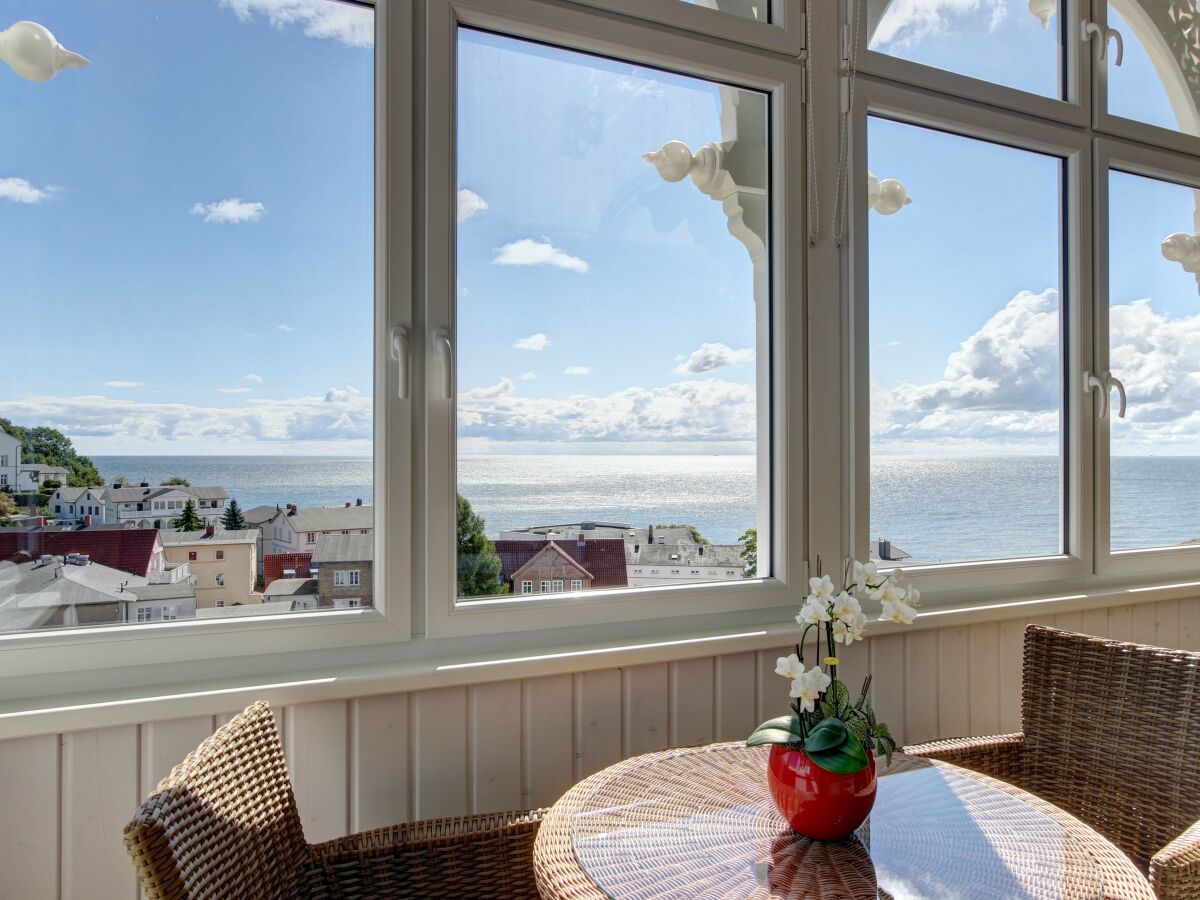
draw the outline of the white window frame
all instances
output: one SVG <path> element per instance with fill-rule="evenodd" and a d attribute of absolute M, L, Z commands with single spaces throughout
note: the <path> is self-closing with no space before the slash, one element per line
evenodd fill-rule
<path fill-rule="evenodd" d="M 678 0 L 576 0 L 581 3 L 689 31 L 750 45 L 796 57 L 802 53 L 805 45 L 805 0 L 768 0 L 769 21 L 763 22 Z"/>
<path fill-rule="evenodd" d="M 182 660 L 219 662 L 223 676 L 252 671 L 251 662 L 265 655 L 320 650 L 351 665 L 363 646 L 407 641 L 412 633 L 412 456 L 412 401 L 399 396 L 397 370 L 391 364 L 391 328 L 412 322 L 413 227 L 414 37 L 415 11 L 411 3 L 374 3 L 376 20 L 375 63 L 375 240 L 373 485 L 376 499 L 374 560 L 375 594 L 383 600 L 375 606 L 351 610 L 326 610 L 225 620 L 200 618 L 148 623 L 133 629 L 126 624 L 0 634 L 0 655 L 6 674 L 75 676 L 81 690 L 91 689 L 98 669 L 127 667 L 129 658 L 139 658 L 145 670 L 160 669 L 162 673 L 143 676 L 138 683 L 165 683 Z M 130 512 L 134 506 L 125 502 L 117 512 Z"/>
<path fill-rule="evenodd" d="M 1110 368 L 1109 354 L 1111 343 L 1109 331 L 1110 285 L 1109 271 L 1110 247 L 1109 173 L 1114 170 L 1200 190 L 1200 175 L 1195 157 L 1172 151 L 1114 139 L 1097 140 L 1095 186 L 1097 215 L 1096 228 L 1096 309 L 1097 335 L 1094 372 L 1108 372 Z M 1110 437 L 1114 412 L 1105 419 L 1097 419 L 1096 456 L 1096 547 L 1098 574 L 1112 577 L 1147 576 L 1193 578 L 1200 569 L 1200 545 L 1117 550 L 1111 550 L 1111 450 Z M 1192 222 L 1180 224 L 1180 231 L 1190 230 Z M 1112 374 L 1121 379 L 1121 371 Z"/>
<path fill-rule="evenodd" d="M 520 594 L 533 594 L 533 580 L 522 580 Z"/>
<path fill-rule="evenodd" d="M 516 632 L 793 606 L 806 573 L 803 522 L 804 455 L 802 435 L 804 370 L 803 260 L 789 249 L 787 236 L 803 234 L 803 181 L 795 161 L 803 158 L 803 69 L 792 60 L 556 4 L 524 0 L 429 0 L 426 32 L 427 84 L 425 289 L 427 333 L 421 343 L 426 362 L 424 405 L 425 442 L 421 454 L 427 558 L 422 583 L 426 635 L 437 638 Z M 760 532 L 770 535 L 759 547 L 760 568 L 772 575 L 721 586 L 685 584 L 590 592 L 587 604 L 536 594 L 529 598 L 511 594 L 493 599 L 456 603 L 454 517 L 456 481 L 455 420 L 452 377 L 440 363 L 442 351 L 433 338 L 440 329 L 454 337 L 455 280 L 456 36 L 460 25 L 567 47 L 770 93 L 771 242 L 770 279 L 772 288 L 769 338 L 760 330 L 759 353 L 769 349 L 773 369 L 769 392 L 759 386 L 761 432 L 774 470 L 767 474 L 760 463 Z"/>
<path fill-rule="evenodd" d="M 583 590 L 583 579 L 571 579 L 571 590 L 576 591 Z"/>

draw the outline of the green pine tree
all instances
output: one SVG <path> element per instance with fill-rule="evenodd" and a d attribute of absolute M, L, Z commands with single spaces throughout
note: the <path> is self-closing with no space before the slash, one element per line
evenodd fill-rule
<path fill-rule="evenodd" d="M 484 533 L 485 520 L 473 512 L 470 503 L 460 495 L 456 495 L 457 529 L 457 575 L 458 595 L 464 597 L 492 595 L 506 593 L 507 589 L 501 578 L 501 562 L 494 545 Z"/>
<path fill-rule="evenodd" d="M 190 499 L 185 502 L 181 515 L 172 521 L 172 527 L 182 531 L 195 531 L 204 528 L 204 521 L 197 515 L 195 503 Z"/>
<path fill-rule="evenodd" d="M 228 531 L 241 530 L 246 528 L 246 523 L 242 512 L 236 498 L 231 498 L 222 519 L 222 527 Z"/>
<path fill-rule="evenodd" d="M 740 555 L 746 562 L 744 577 L 749 578 L 756 577 L 757 569 L 757 528 L 749 528 L 738 540 L 744 544 Z"/>

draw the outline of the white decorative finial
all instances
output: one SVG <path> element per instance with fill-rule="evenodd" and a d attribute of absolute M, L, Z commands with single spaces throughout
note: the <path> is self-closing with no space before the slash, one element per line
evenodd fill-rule
<path fill-rule="evenodd" d="M 869 170 L 868 175 L 868 190 L 867 195 L 868 207 L 885 216 L 894 214 L 906 205 L 910 205 L 913 201 L 907 194 L 906 188 L 900 181 L 893 179 L 880 180 Z"/>
<path fill-rule="evenodd" d="M 39 82 L 48 81 L 64 68 L 79 68 L 90 64 L 88 59 L 63 47 L 46 27 L 35 22 L 21 21 L 0 32 L 0 60 L 7 62 L 18 75 L 30 81 Z"/>
<path fill-rule="evenodd" d="M 1029 12 L 1038 18 L 1041 22 L 1043 29 L 1048 29 L 1052 19 L 1057 11 L 1057 0 L 1029 0 L 1028 6 Z"/>
<path fill-rule="evenodd" d="M 661 178 L 669 182 L 679 182 L 688 175 L 691 169 L 693 158 L 690 148 L 683 142 L 676 140 L 670 140 L 657 151 L 643 153 L 643 159 L 655 166 Z"/>
<path fill-rule="evenodd" d="M 661 178 L 669 182 L 678 182 L 690 175 L 693 182 L 701 191 L 716 199 L 722 199 L 737 189 L 728 173 L 722 168 L 723 152 L 719 145 L 710 142 L 694 153 L 685 143 L 671 139 L 658 150 L 642 154 L 644 159 L 655 166 Z"/>
<path fill-rule="evenodd" d="M 1184 270 L 1191 273 L 1200 273 L 1200 234 L 1175 233 L 1163 240 L 1161 246 L 1162 255 L 1169 261 L 1180 263 Z"/>

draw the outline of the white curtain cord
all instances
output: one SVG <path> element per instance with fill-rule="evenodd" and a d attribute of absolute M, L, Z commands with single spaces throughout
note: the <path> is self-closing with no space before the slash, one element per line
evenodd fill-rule
<path fill-rule="evenodd" d="M 854 108 L 859 36 L 859 24 L 861 20 L 861 0 L 849 0 L 848 40 L 844 58 L 845 84 L 842 95 L 845 105 L 841 112 L 842 118 L 839 139 L 837 174 L 837 188 L 833 221 L 833 229 L 836 247 L 841 250 L 845 240 L 846 214 L 849 189 L 849 128 Z"/>
<path fill-rule="evenodd" d="M 807 172 L 807 219 L 809 248 L 815 247 L 820 234 L 820 218 L 819 187 L 817 175 L 813 91 L 813 79 L 811 63 L 812 55 L 812 24 L 813 16 L 810 9 L 805 17 L 806 30 L 805 41 L 806 54 L 803 63 L 805 70 L 805 88 Z"/>

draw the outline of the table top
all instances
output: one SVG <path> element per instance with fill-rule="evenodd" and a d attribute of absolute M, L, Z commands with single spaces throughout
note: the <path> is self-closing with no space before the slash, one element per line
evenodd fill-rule
<path fill-rule="evenodd" d="M 621 762 L 581 782 L 554 805 L 541 825 L 533 856 L 541 897 L 598 900 L 602 898 L 796 897 L 813 898 L 1023 897 L 1042 898 L 1154 898 L 1145 878 L 1119 849 L 1075 817 L 1015 787 L 954 765 L 896 754 L 890 769 L 881 765 L 876 803 L 870 818 L 849 842 L 815 842 L 792 833 L 773 805 L 766 782 L 767 750 L 733 743 L 652 753 Z"/>

